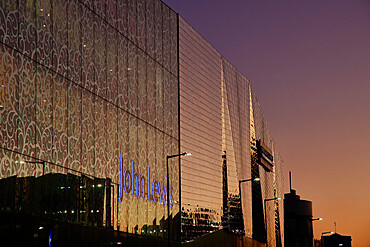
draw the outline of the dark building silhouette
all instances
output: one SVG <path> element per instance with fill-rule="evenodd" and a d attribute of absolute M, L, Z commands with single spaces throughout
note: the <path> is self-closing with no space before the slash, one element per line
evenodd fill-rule
<path fill-rule="evenodd" d="M 301 200 L 299 195 L 297 195 L 295 190 L 290 188 L 290 193 L 286 193 L 284 196 L 284 213 L 285 221 L 284 219 L 285 242 L 285 246 L 288 247 L 292 246 L 307 247 L 313 247 L 313 238 L 312 215 L 312 202 L 305 200 Z"/>
<path fill-rule="evenodd" d="M 327 236 L 322 236 L 321 241 L 321 243 L 322 247 L 336 247 L 340 246 L 345 247 L 351 247 L 351 240 L 352 242 L 351 236 L 344 236 L 337 233 L 334 233 L 334 234 Z"/>
<path fill-rule="evenodd" d="M 111 220 L 111 198 L 107 196 L 110 192 L 110 179 L 101 179 L 97 178 L 93 179 L 83 175 L 79 176 L 72 174 L 51 173 L 38 177 L 33 176 L 23 177 L 12 176 L 4 179 L 0 179 L 0 217 L 7 215 L 16 216 L 33 216 L 33 217 L 72 223 L 78 223 L 90 226 L 102 227 L 104 221 L 110 224 Z M 104 210 L 104 202 L 106 205 L 106 214 L 103 214 Z"/>

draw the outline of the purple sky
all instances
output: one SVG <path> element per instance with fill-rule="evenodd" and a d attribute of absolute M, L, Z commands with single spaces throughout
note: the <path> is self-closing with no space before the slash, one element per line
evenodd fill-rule
<path fill-rule="evenodd" d="M 285 162 L 286 193 L 288 190 L 288 170 L 293 172 L 293 187 L 302 198 L 313 201 L 314 216 L 325 219 L 314 223 L 315 238 L 320 238 L 322 231 L 334 231 L 334 222 L 336 222 L 338 234 L 352 235 L 352 243 L 354 247 L 370 246 L 370 0 L 312 0 L 308 1 L 286 0 L 222 0 L 163 0 L 177 12 L 240 71 L 251 80 L 252 86 L 257 95 L 267 121 Z"/>

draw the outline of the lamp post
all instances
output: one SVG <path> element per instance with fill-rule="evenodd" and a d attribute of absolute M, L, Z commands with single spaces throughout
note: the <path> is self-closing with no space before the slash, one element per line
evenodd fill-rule
<path fill-rule="evenodd" d="M 333 232 L 332 231 L 328 231 L 326 232 L 322 232 L 321 237 L 321 246 L 324 247 L 323 236 L 325 234 L 333 234 Z"/>
<path fill-rule="evenodd" d="M 240 202 L 241 200 L 241 183 L 245 182 L 252 181 L 252 180 L 258 182 L 256 181 L 260 181 L 260 178 L 253 178 L 255 179 L 251 178 L 250 179 L 240 180 L 239 181 L 239 190 Z"/>
<path fill-rule="evenodd" d="M 42 175 L 44 175 L 45 171 L 45 161 L 19 161 L 20 164 L 26 164 L 24 163 L 31 164 L 42 164 L 43 166 L 43 170 Z M 18 163 L 17 160 L 16 163 Z"/>
<path fill-rule="evenodd" d="M 332 234 L 334 232 L 331 231 L 327 231 L 329 232 L 322 232 L 321 236 L 322 238 L 324 234 Z"/>
<path fill-rule="evenodd" d="M 282 198 L 274 197 L 276 198 L 264 199 L 264 209 L 265 213 L 264 217 L 265 215 L 265 219 L 266 235 L 266 246 L 268 246 L 267 239 L 267 222 L 266 207 L 266 202 L 269 201 L 274 201 L 279 200 Z"/>
<path fill-rule="evenodd" d="M 239 180 L 239 194 L 241 206 L 242 206 L 241 191 L 241 183 L 251 181 L 256 181 L 254 182 L 260 181 L 260 178 L 251 178 L 249 179 Z"/>
<path fill-rule="evenodd" d="M 324 219 L 322 218 L 313 218 L 315 219 L 311 219 L 311 221 L 320 221 Z"/>
<path fill-rule="evenodd" d="M 324 219 L 322 218 L 312 218 L 314 219 L 309 219 L 311 234 L 311 238 L 314 240 L 313 224 L 314 221 L 320 221 Z"/>
<path fill-rule="evenodd" d="M 183 153 L 172 155 L 167 155 L 166 158 L 167 177 L 167 200 L 168 218 L 168 232 L 167 230 L 168 238 L 168 247 L 170 247 L 170 206 L 169 193 L 170 195 L 169 186 L 169 159 L 176 157 L 183 156 L 189 156 L 193 154 L 185 152 Z M 179 207 L 181 211 L 181 202 L 179 206 Z M 180 200 L 178 201 L 181 201 L 181 197 Z M 178 182 L 181 183 L 181 181 Z M 180 223 L 181 225 L 181 222 Z"/>

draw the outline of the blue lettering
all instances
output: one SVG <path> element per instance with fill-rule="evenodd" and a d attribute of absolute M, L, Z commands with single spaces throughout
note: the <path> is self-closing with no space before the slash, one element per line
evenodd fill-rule
<path fill-rule="evenodd" d="M 152 185 L 152 191 L 153 201 L 156 202 L 157 202 L 156 199 L 157 198 L 155 194 L 158 190 L 156 180 L 153 180 Z"/>
<path fill-rule="evenodd" d="M 140 186 L 139 177 L 138 179 L 139 175 L 136 173 L 134 173 L 135 183 L 135 196 L 138 197 L 140 196 Z"/>
<path fill-rule="evenodd" d="M 134 195 L 134 187 L 133 189 L 134 182 L 134 178 L 133 165 L 133 161 L 131 161 L 131 184 L 132 186 L 131 190 L 131 194 Z"/>
<path fill-rule="evenodd" d="M 125 169 L 123 176 L 123 187 L 126 194 L 128 194 L 130 189 L 131 189 L 132 192 L 133 190 L 131 181 L 131 177 L 128 169 Z M 126 182 L 127 180 L 128 182 L 128 188 L 126 188 Z M 128 179 L 126 180 L 126 176 L 128 176 Z"/>
<path fill-rule="evenodd" d="M 158 180 L 159 195 L 160 197 L 159 203 L 163 203 L 161 204 L 166 205 L 167 197 L 167 185 L 159 182 Z"/>
<path fill-rule="evenodd" d="M 153 180 L 152 185 L 152 192 L 153 202 L 157 202 L 155 199 L 155 193 L 154 188 L 154 184 L 156 184 L 156 182 L 157 181 Z"/>
<path fill-rule="evenodd" d="M 123 156 L 124 155 L 120 154 L 120 163 L 119 186 L 119 194 L 118 199 L 119 203 L 122 203 L 123 191 L 127 194 L 135 195 L 136 197 L 140 197 L 144 199 L 165 205 L 172 207 L 173 201 L 173 189 L 169 185 L 169 195 L 167 189 L 167 184 L 162 183 L 156 180 L 153 180 L 150 187 L 150 167 L 151 166 L 147 165 L 147 177 L 141 174 L 134 172 L 134 161 L 130 161 L 130 169 L 125 169 L 122 174 L 123 166 Z M 145 197 L 145 182 L 147 186 L 147 197 Z M 167 199 L 167 195 L 169 198 L 169 202 Z"/>
<path fill-rule="evenodd" d="M 123 183 L 122 178 L 122 154 L 120 154 L 120 168 L 119 183 L 120 183 L 119 190 L 119 198 L 118 196 L 119 203 L 122 203 L 122 187 Z"/>
<path fill-rule="evenodd" d="M 150 199 L 150 169 L 148 164 L 147 167 L 147 199 L 150 201 L 156 202 L 154 200 Z"/>
<path fill-rule="evenodd" d="M 140 196 L 145 199 L 145 179 L 143 175 L 139 174 L 138 177 L 138 197 L 140 197 Z"/>
<path fill-rule="evenodd" d="M 173 201 L 172 196 L 173 191 L 170 185 L 169 189 L 170 193 L 169 195 L 170 199 L 170 207 L 172 207 L 172 206 Z"/>

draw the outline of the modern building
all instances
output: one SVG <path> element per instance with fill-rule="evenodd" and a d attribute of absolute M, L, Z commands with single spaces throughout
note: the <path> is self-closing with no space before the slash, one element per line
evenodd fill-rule
<path fill-rule="evenodd" d="M 324 247 L 336 247 L 338 246 L 349 247 L 353 246 L 351 244 L 352 241 L 351 236 L 347 236 L 341 235 L 337 233 L 332 234 L 327 236 L 322 236 L 321 241 L 321 246 Z"/>
<path fill-rule="evenodd" d="M 183 19 L 179 16 L 179 55 L 180 77 L 180 151 L 192 152 L 193 156 L 181 160 L 181 192 L 183 239 L 188 240 L 198 237 L 208 232 L 223 228 L 227 228 L 232 231 L 263 242 L 267 241 L 269 246 L 283 246 L 283 205 L 277 200 L 263 201 L 266 199 L 281 198 L 283 194 L 283 162 L 277 150 L 276 145 L 269 130 L 256 96 L 252 90 L 250 81 L 244 76 Z M 238 181 L 259 178 L 260 182 L 254 180 L 239 183 Z"/>
<path fill-rule="evenodd" d="M 310 201 L 300 199 L 300 196 L 296 194 L 296 190 L 290 189 L 290 193 L 286 193 L 284 196 L 284 222 L 285 244 L 286 247 L 292 246 L 313 247 L 313 227 L 312 202 Z"/>
<path fill-rule="evenodd" d="M 16 244 L 35 243 L 41 246 L 51 243 L 57 246 L 123 244 L 162 246 L 166 243 L 174 245 L 222 230 L 274 246 L 284 246 L 283 207 L 277 198 L 282 197 L 283 175 L 283 164 L 249 80 L 233 66 L 176 13 L 159 0 L 107 0 L 103 1 L 55 0 L 1 1 L 0 14 L 0 208 L 1 238 L 11 240 Z M 191 152 L 193 156 L 180 158 L 184 152 Z"/>

